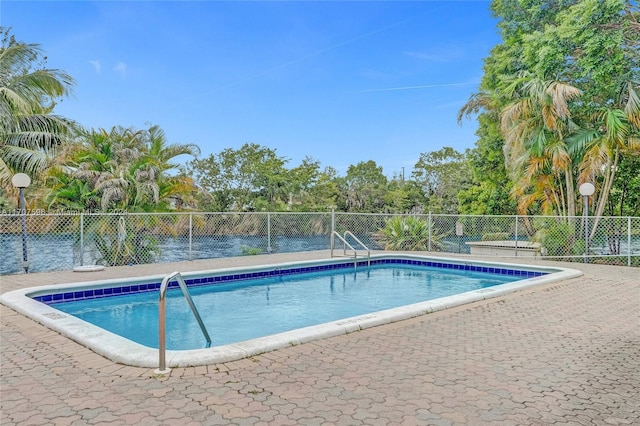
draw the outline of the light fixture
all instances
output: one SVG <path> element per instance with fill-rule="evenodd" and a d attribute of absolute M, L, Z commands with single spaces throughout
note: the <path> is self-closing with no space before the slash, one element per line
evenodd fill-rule
<path fill-rule="evenodd" d="M 27 272 L 29 267 L 26 240 L 26 209 L 24 195 L 24 189 L 28 187 L 31 182 L 31 178 L 27 174 L 21 173 L 16 173 L 12 178 L 12 182 L 13 186 L 19 189 L 19 193 L 20 199 L 19 205 L 21 216 L 22 238 L 23 266 L 25 273 L 29 273 Z"/>
<path fill-rule="evenodd" d="M 592 183 L 586 182 L 579 186 L 579 190 L 580 194 L 584 197 L 584 205 L 585 227 L 585 263 L 588 263 L 589 243 L 589 220 L 588 218 L 589 214 L 588 210 L 589 202 L 589 197 L 595 193 L 595 187 Z"/>

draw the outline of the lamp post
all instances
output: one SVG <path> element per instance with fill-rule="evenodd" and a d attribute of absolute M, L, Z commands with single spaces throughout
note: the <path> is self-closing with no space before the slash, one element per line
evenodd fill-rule
<path fill-rule="evenodd" d="M 20 207 L 22 231 L 22 242 L 23 262 L 23 266 L 25 273 L 28 273 L 28 269 L 29 265 L 28 260 L 26 240 L 26 209 L 24 195 L 24 189 L 30 185 L 31 181 L 30 177 L 23 173 L 16 173 L 12 178 L 12 182 L 13 186 L 19 189 L 20 203 Z"/>
<path fill-rule="evenodd" d="M 585 227 L 585 263 L 588 263 L 589 243 L 589 229 L 588 214 L 589 196 L 593 195 L 595 191 L 595 186 L 591 183 L 587 182 L 580 185 L 579 190 L 580 194 L 584 197 L 584 205 Z"/>

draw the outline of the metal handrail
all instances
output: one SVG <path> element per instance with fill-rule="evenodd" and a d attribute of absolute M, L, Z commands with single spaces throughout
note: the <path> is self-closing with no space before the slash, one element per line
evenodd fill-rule
<path fill-rule="evenodd" d="M 337 231 L 333 231 L 332 236 L 334 237 L 338 237 L 339 240 L 342 241 L 343 245 L 343 255 L 347 256 L 346 255 L 346 251 L 348 246 L 354 253 L 354 257 L 358 258 L 357 257 L 357 253 L 356 249 L 347 242 L 346 239 L 341 236 Z M 335 245 L 332 240 L 332 242 L 330 252 L 331 253 L 331 257 L 334 257 L 334 251 Z"/>
<path fill-rule="evenodd" d="M 357 265 L 357 260 L 358 254 L 356 249 L 346 240 L 347 236 L 350 236 L 356 240 L 367 252 L 367 256 L 368 266 L 370 266 L 370 249 L 365 245 L 356 237 L 350 231 L 346 231 L 342 237 L 338 232 L 333 230 L 332 237 L 336 237 L 343 243 L 343 256 L 347 256 L 347 247 L 353 251 L 354 263 L 354 267 L 358 266 Z M 330 249 L 331 257 L 334 257 L 334 251 L 335 247 L 334 239 L 332 238 L 331 247 Z"/>
<path fill-rule="evenodd" d="M 347 237 L 347 236 L 351 236 L 355 241 L 367 251 L 368 266 L 370 266 L 370 262 L 371 250 L 350 231 L 345 231 L 344 236 L 345 241 Z"/>
<path fill-rule="evenodd" d="M 159 374 L 165 374 L 171 370 L 166 367 L 166 304 L 165 302 L 167 289 L 170 282 L 175 279 L 178 283 L 180 288 L 192 311 L 202 331 L 207 342 L 207 347 L 211 346 L 211 339 L 196 307 L 192 299 L 187 286 L 180 272 L 174 272 L 164 277 L 159 290 L 159 367 L 155 372 Z"/>

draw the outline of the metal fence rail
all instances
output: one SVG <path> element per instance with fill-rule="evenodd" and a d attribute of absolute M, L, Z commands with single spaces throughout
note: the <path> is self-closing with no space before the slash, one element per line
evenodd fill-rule
<path fill-rule="evenodd" d="M 329 249 L 332 232 L 350 232 L 372 250 L 416 250 L 455 254 L 470 253 L 476 256 L 499 259 L 527 256 L 538 256 L 553 260 L 632 266 L 640 266 L 640 217 L 587 217 L 438 215 L 434 214 L 416 215 L 346 213 L 332 212 L 304 213 L 277 212 L 261 213 L 160 213 L 144 214 L 122 213 L 98 214 L 89 213 L 67 214 L 0 214 L 0 274 L 62 270 L 70 270 L 77 266 L 98 264 L 106 266 L 168 262 L 269 253 L 297 252 Z M 22 246 L 27 248 L 25 257 Z"/>

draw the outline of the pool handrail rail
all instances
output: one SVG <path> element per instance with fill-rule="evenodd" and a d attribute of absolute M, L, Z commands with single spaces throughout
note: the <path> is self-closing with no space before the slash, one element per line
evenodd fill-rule
<path fill-rule="evenodd" d="M 360 240 L 351 232 L 349 231 L 345 231 L 344 236 L 344 240 L 346 240 L 348 236 L 349 236 L 355 240 L 367 253 L 368 264 L 370 267 L 370 264 L 371 250 Z"/>
<path fill-rule="evenodd" d="M 333 259 L 334 256 L 335 242 L 334 238 L 337 237 L 343 244 L 343 256 L 346 256 L 347 247 L 351 250 L 353 251 L 353 256 L 355 259 L 357 265 L 357 251 L 342 237 L 337 231 L 333 231 L 332 235 L 332 239 L 330 251 L 330 254 Z"/>
<path fill-rule="evenodd" d="M 155 372 L 158 374 L 166 374 L 171 370 L 166 367 L 166 294 L 170 281 L 176 280 L 178 284 L 198 323 L 203 333 L 207 343 L 206 347 L 210 347 L 212 342 L 195 304 L 194 303 L 187 286 L 180 272 L 175 271 L 169 274 L 164 277 L 160 286 L 159 293 L 159 367 Z"/>
<path fill-rule="evenodd" d="M 349 235 L 353 237 L 367 252 L 368 266 L 370 266 L 370 249 L 365 245 L 350 232 L 346 231 L 342 237 L 337 231 L 333 231 L 332 235 L 331 244 L 330 253 L 332 258 L 334 257 L 335 241 L 336 236 L 343 244 L 343 256 L 347 256 L 347 248 L 353 251 L 354 263 L 354 267 L 357 267 L 357 262 L 358 254 L 357 249 L 352 246 L 346 239 Z"/>

